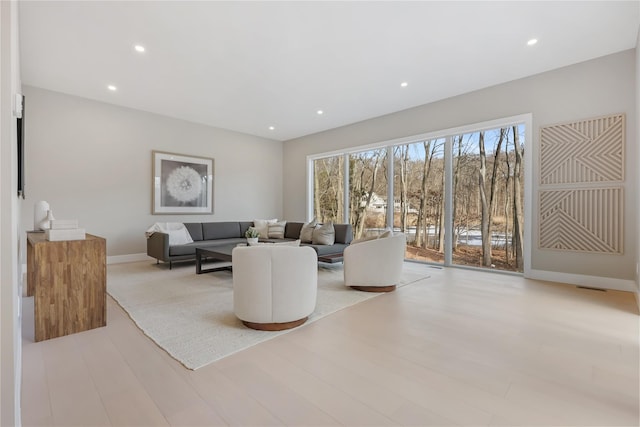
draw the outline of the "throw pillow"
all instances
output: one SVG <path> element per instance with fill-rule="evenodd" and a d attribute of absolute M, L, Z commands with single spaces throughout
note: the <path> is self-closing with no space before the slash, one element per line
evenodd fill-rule
<path fill-rule="evenodd" d="M 268 237 L 268 224 L 272 224 L 277 222 L 277 219 L 272 219 L 268 220 L 262 219 L 258 219 L 253 221 L 254 225 L 254 229 L 255 228 L 259 231 L 260 235 L 259 237 L 265 239 L 269 238 Z"/>
<path fill-rule="evenodd" d="M 268 226 L 268 238 L 272 238 L 283 239 L 285 231 L 286 221 L 279 221 L 281 222 L 269 223 Z"/>
<path fill-rule="evenodd" d="M 335 231 L 332 221 L 325 224 L 319 225 L 313 229 L 312 238 L 312 244 L 317 245 L 333 245 L 335 242 Z"/>
<path fill-rule="evenodd" d="M 317 226 L 317 221 L 315 217 L 313 220 L 308 223 L 304 224 L 301 229 L 300 236 L 300 238 L 301 242 L 306 243 L 311 243 L 313 239 L 313 231 L 316 226 Z"/>

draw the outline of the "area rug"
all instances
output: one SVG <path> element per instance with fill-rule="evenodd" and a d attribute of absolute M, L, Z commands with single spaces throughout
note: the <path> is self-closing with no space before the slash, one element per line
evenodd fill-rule
<path fill-rule="evenodd" d="M 196 275 L 193 263 L 178 263 L 171 271 L 165 266 L 145 261 L 141 262 L 109 265 L 107 269 L 107 291 L 128 314 L 138 327 L 159 346 L 188 369 L 194 370 L 248 347 L 277 336 L 288 331 L 270 332 L 253 330 L 246 327 L 234 316 L 233 309 L 232 275 L 227 271 Z M 318 273 L 318 289 L 316 310 L 309 318 L 307 324 L 344 308 L 377 296 L 381 294 L 357 291 L 344 287 L 342 265 L 320 265 Z M 428 278 L 427 268 L 418 264 L 405 263 L 400 286 L 407 285 Z"/>

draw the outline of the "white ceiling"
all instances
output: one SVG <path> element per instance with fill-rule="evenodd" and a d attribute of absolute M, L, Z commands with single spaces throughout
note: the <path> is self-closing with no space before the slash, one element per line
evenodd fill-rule
<path fill-rule="evenodd" d="M 286 140 L 374 117 L 635 47 L 640 18 L 639 1 L 544 1 L 530 2 L 444 1 L 402 2 L 398 1 L 322 2 L 107 1 L 103 2 L 21 1 L 19 11 L 21 69 L 22 83 L 43 88 L 278 140 Z M 134 50 L 135 43 L 147 47 L 143 55 Z M 526 46 L 531 37 L 540 40 L 534 47 Z M 106 89 L 109 83 L 118 87 L 114 93 Z M 409 82 L 406 88 L 399 87 L 402 81 Z"/>

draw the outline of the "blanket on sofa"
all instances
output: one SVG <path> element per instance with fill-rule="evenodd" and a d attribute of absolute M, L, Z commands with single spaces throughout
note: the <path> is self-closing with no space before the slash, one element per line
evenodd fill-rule
<path fill-rule="evenodd" d="M 179 245 L 193 242 L 192 237 L 183 223 L 169 222 L 157 222 L 151 226 L 145 233 L 146 238 L 148 238 L 156 232 L 161 232 L 169 235 L 169 245 Z"/>

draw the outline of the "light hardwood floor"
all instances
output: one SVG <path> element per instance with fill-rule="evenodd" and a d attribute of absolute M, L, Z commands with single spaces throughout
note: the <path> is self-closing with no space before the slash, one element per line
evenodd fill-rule
<path fill-rule="evenodd" d="M 24 298 L 22 425 L 208 426 L 213 425 L 450 425 L 639 426 L 639 320 L 636 302 L 632 293 L 580 289 L 572 286 L 527 280 L 516 276 L 456 269 L 436 269 L 426 266 L 432 278 L 358 304 L 195 371 L 188 371 L 143 335 L 117 304 L 108 297 L 108 323 L 106 327 L 37 343 L 33 342 L 31 298 Z"/>

